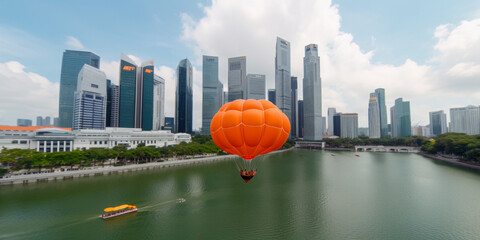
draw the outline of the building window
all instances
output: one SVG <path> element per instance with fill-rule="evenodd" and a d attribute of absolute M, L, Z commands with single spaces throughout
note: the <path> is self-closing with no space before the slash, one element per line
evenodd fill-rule
<path fill-rule="evenodd" d="M 18 140 L 12 140 L 12 144 L 18 144 Z"/>
<path fill-rule="evenodd" d="M 22 140 L 21 139 L 20 144 L 27 144 L 28 143 L 27 140 Z"/>
<path fill-rule="evenodd" d="M 98 85 L 95 84 L 91 84 L 91 87 L 94 88 L 98 88 Z"/>

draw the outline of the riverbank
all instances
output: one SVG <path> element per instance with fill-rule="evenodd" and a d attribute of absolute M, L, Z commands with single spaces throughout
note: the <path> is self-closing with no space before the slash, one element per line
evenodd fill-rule
<path fill-rule="evenodd" d="M 457 160 L 459 159 L 451 158 L 447 157 L 436 154 L 431 154 L 424 152 L 419 152 L 418 154 L 431 159 L 440 161 L 446 163 L 454 165 L 468 168 L 473 169 L 480 170 L 480 165 L 479 165 L 472 163 L 461 161 Z"/>
<path fill-rule="evenodd" d="M 0 186 L 3 185 L 24 184 L 33 183 L 53 181 L 96 176 L 100 176 L 118 174 L 130 172 L 160 168 L 164 168 L 197 164 L 224 161 L 239 157 L 236 155 L 220 155 L 218 156 L 212 156 L 206 157 L 160 162 L 155 162 L 122 166 L 111 166 L 92 169 L 85 169 L 70 171 L 55 172 L 13 176 L 6 178 L 0 178 Z M 274 151 L 268 154 L 273 154 L 288 151 L 295 148 L 292 148 Z"/>

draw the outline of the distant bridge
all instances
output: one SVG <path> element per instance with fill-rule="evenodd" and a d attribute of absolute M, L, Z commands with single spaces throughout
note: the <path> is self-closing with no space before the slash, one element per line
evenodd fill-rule
<path fill-rule="evenodd" d="M 314 149 L 324 149 L 325 147 L 325 142 L 307 141 L 296 141 L 295 147 L 297 148 Z"/>
<path fill-rule="evenodd" d="M 399 152 L 418 153 L 420 150 L 420 148 L 418 147 L 402 146 L 385 146 L 380 145 L 376 146 L 355 146 L 355 151 L 359 151 L 366 152 L 364 151 L 381 152 Z"/>

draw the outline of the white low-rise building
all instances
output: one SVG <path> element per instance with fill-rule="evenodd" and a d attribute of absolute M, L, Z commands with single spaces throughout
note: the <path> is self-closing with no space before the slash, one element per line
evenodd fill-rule
<path fill-rule="evenodd" d="M 23 130 L 17 127 L 13 130 L 0 129 L 0 152 L 2 148 L 9 149 L 15 148 L 24 149 L 34 149 L 39 152 L 57 152 L 96 148 L 112 148 L 116 146 L 125 146 L 128 148 L 135 148 L 142 143 L 146 146 L 161 147 L 175 145 L 181 142 L 191 142 L 191 135 L 186 133 L 172 133 L 168 130 L 143 131 L 139 128 L 107 128 L 103 130 L 85 129 L 73 131 L 57 128 L 41 128 L 34 130 Z"/>

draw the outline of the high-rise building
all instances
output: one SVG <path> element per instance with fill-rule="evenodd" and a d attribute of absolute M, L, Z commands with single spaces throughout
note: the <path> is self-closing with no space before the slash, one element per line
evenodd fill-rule
<path fill-rule="evenodd" d="M 57 117 L 54 118 L 54 123 L 52 124 L 56 127 L 59 127 L 59 118 Z"/>
<path fill-rule="evenodd" d="M 268 100 L 274 104 L 276 104 L 276 90 L 274 89 L 268 89 Z"/>
<path fill-rule="evenodd" d="M 430 112 L 429 114 L 430 124 L 430 136 L 436 136 L 447 132 L 447 127 L 446 114 L 445 114 L 442 109 L 441 111 Z"/>
<path fill-rule="evenodd" d="M 278 108 L 289 118 L 290 122 L 292 121 L 291 102 L 291 85 L 290 48 L 290 43 L 287 41 L 278 37 L 277 36 L 276 46 L 275 69 L 275 81 L 276 99 L 275 103 Z M 305 97 L 306 103 L 309 102 Z M 308 112 L 307 110 L 304 112 Z"/>
<path fill-rule="evenodd" d="M 258 100 L 261 99 L 265 99 L 265 89 L 266 91 L 265 75 L 261 74 L 247 74 L 247 85 L 246 83 L 247 89 L 246 87 L 247 94 L 246 98 L 249 99 L 254 99 Z"/>
<path fill-rule="evenodd" d="M 322 119 L 321 81 L 320 74 L 320 59 L 318 55 L 318 47 L 315 43 L 305 46 L 304 69 L 303 89 L 304 105 L 304 140 L 322 140 L 322 131 L 323 126 Z"/>
<path fill-rule="evenodd" d="M 334 127 L 333 117 L 336 113 L 336 108 L 328 108 L 328 129 L 327 134 L 330 136 L 334 136 Z"/>
<path fill-rule="evenodd" d="M 44 124 L 43 117 L 39 116 L 37 116 L 36 119 L 36 126 L 46 126 Z"/>
<path fill-rule="evenodd" d="M 358 128 L 358 135 L 361 136 L 368 137 L 369 135 L 369 128 L 365 128 L 366 127 L 362 128 Z"/>
<path fill-rule="evenodd" d="M 245 55 L 240 57 L 230 58 L 228 60 L 228 103 L 237 99 L 246 99 L 246 59 Z"/>
<path fill-rule="evenodd" d="M 469 135 L 473 135 L 480 134 L 480 107 L 470 105 L 466 107 L 454 108 L 450 108 L 450 127 L 449 132 L 465 133 Z"/>
<path fill-rule="evenodd" d="M 387 113 L 385 101 L 385 89 L 381 88 L 375 89 L 375 93 L 379 107 L 380 127 L 380 136 L 383 138 L 388 137 Z"/>
<path fill-rule="evenodd" d="M 376 93 L 370 93 L 369 105 L 368 112 L 368 121 L 369 137 L 372 138 L 380 138 L 381 136 L 381 126 L 380 107 L 379 100 Z"/>
<path fill-rule="evenodd" d="M 352 138 L 350 139 L 358 138 L 358 114 L 356 113 L 343 113 L 341 114 L 340 115 L 340 137 L 343 138 Z"/>
<path fill-rule="evenodd" d="M 174 124 L 175 122 L 173 117 L 165 117 L 165 121 L 164 119 L 165 124 L 162 128 L 162 130 L 170 130 L 172 133 L 174 130 Z"/>
<path fill-rule="evenodd" d="M 341 135 L 341 120 L 340 122 L 341 117 L 341 113 L 335 113 L 333 117 L 333 135 L 336 136 L 340 137 Z"/>
<path fill-rule="evenodd" d="M 292 116 L 290 122 L 291 120 L 291 135 L 294 137 L 298 137 L 298 124 L 297 120 L 298 112 L 297 106 L 298 92 L 297 90 L 298 86 L 297 81 L 297 77 L 292 76 L 291 79 L 291 110 Z"/>
<path fill-rule="evenodd" d="M 28 119 L 17 119 L 17 126 L 32 126 L 32 120 Z"/>
<path fill-rule="evenodd" d="M 107 96 L 106 81 L 106 76 L 104 72 L 89 65 L 85 64 L 79 73 L 75 95 L 74 115 L 73 122 L 73 130 L 84 129 L 105 129 L 106 113 L 106 100 Z"/>
<path fill-rule="evenodd" d="M 161 130 L 162 126 L 164 126 L 164 122 L 165 116 L 164 117 L 165 105 L 165 80 L 159 76 L 155 74 L 154 77 L 154 99 L 153 104 L 154 102 L 153 111 L 153 130 Z"/>
<path fill-rule="evenodd" d="M 145 131 L 149 131 L 153 129 L 154 97 L 154 64 L 153 60 L 143 62 L 140 71 L 137 71 L 136 99 L 135 128 L 141 128 Z"/>
<path fill-rule="evenodd" d="M 175 113 L 175 117 L 174 132 L 179 133 L 192 133 L 193 121 L 193 80 L 192 65 L 188 59 L 184 59 L 179 62 L 176 73 L 177 77 L 176 86 Z"/>
<path fill-rule="evenodd" d="M 46 116 L 44 121 L 44 125 L 47 126 L 51 126 L 51 117 L 47 116 Z"/>
<path fill-rule="evenodd" d="M 202 134 L 210 135 L 210 124 L 213 117 L 217 112 L 219 108 L 223 105 L 222 101 L 223 89 L 223 85 L 219 80 L 219 70 L 218 57 L 214 56 L 207 56 L 203 55 L 203 67 L 202 76 L 203 74 L 202 82 L 203 80 L 202 87 Z"/>
<path fill-rule="evenodd" d="M 392 130 L 392 137 L 407 137 L 411 136 L 412 132 L 411 127 L 410 106 L 410 102 L 406 101 L 402 101 L 404 100 L 401 98 L 399 98 L 395 100 L 395 105 L 391 108 Z"/>
<path fill-rule="evenodd" d="M 299 138 L 303 138 L 304 122 L 304 115 L 303 100 L 298 100 L 298 129 L 297 137 Z"/>
<path fill-rule="evenodd" d="M 79 73 L 84 64 L 87 64 L 98 69 L 100 62 L 100 57 L 92 52 L 81 51 L 67 50 L 63 53 L 60 82 L 59 107 L 59 123 L 60 127 L 71 128 L 73 123 L 74 99 L 74 95 L 76 91 L 78 76 Z"/>
<path fill-rule="evenodd" d="M 110 82 L 112 81 L 107 79 L 107 102 L 106 123 L 106 127 L 118 127 L 119 121 L 119 103 L 120 91 L 119 86 L 112 83 Z"/>
<path fill-rule="evenodd" d="M 126 128 L 135 128 L 136 110 L 136 102 L 137 70 L 137 66 L 134 61 L 127 56 L 122 53 L 120 64 L 120 85 L 119 108 L 119 127 Z"/>
<path fill-rule="evenodd" d="M 223 91 L 223 102 L 222 106 L 228 102 L 229 102 L 228 97 L 228 91 Z"/>

